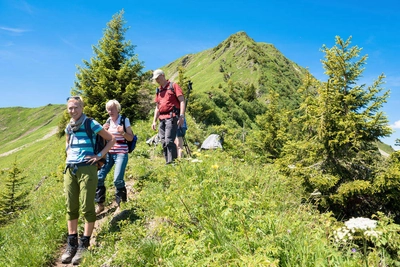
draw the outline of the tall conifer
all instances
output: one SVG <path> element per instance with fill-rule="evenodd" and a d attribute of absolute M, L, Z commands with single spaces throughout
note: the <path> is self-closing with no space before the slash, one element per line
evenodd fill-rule
<path fill-rule="evenodd" d="M 23 188 L 23 186 L 26 182 L 26 176 L 22 175 L 22 171 L 17 167 L 17 163 L 14 161 L 12 168 L 8 172 L 8 174 L 5 180 L 5 184 L 3 190 L 0 194 L 0 223 L 6 223 L 10 219 L 16 217 L 18 213 L 28 206 L 27 196 L 27 192 Z"/>
<path fill-rule="evenodd" d="M 325 58 L 322 62 L 328 81 L 320 83 L 311 79 L 306 79 L 309 85 L 303 86 L 303 93 L 311 85 L 318 89 L 314 99 L 309 96 L 304 97 L 304 101 L 300 108 L 303 114 L 300 120 L 303 126 L 304 134 L 299 136 L 299 141 L 289 142 L 284 149 L 285 157 L 281 162 L 294 167 L 292 171 L 302 179 L 303 183 L 310 191 L 319 190 L 323 196 L 324 203 L 335 211 L 343 211 L 349 216 L 364 212 L 368 214 L 376 208 L 372 195 L 374 190 L 372 185 L 377 171 L 376 165 L 381 159 L 376 143 L 381 138 L 387 136 L 391 133 L 387 118 L 380 109 L 389 95 L 388 91 L 384 92 L 381 86 L 385 75 L 380 75 L 372 85 L 359 84 L 358 81 L 363 71 L 367 56 L 358 57 L 361 49 L 356 46 L 350 48 L 351 38 L 345 41 L 336 36 L 336 45 L 331 48 L 323 46 L 322 50 L 325 54 Z M 365 205 L 369 205 L 370 209 L 365 209 Z"/>
<path fill-rule="evenodd" d="M 123 18 L 124 10 L 113 16 L 112 20 L 108 22 L 102 38 L 97 45 L 92 47 L 95 55 L 90 61 L 83 60 L 84 66 L 78 66 L 78 72 L 76 76 L 75 86 L 72 90 L 72 95 L 82 95 L 86 104 L 84 112 L 88 115 L 100 121 L 105 121 L 108 116 L 105 110 L 105 103 L 111 99 L 115 99 L 119 101 L 122 107 L 122 113 L 132 119 L 138 117 L 139 108 L 138 92 L 141 81 L 141 73 L 143 66 L 134 52 L 135 46 L 129 41 L 125 41 L 125 34 L 129 28 L 124 28 L 125 21 Z"/>

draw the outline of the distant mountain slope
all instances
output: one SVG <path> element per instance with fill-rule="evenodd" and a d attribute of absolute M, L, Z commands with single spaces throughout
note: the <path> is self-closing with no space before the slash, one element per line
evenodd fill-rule
<path fill-rule="evenodd" d="M 0 108 L 0 154 L 2 154 L 27 145 L 28 144 L 42 139 L 50 133 L 54 133 L 55 126 L 57 126 L 65 108 L 65 105 L 52 105 L 50 104 L 46 106 L 35 108 L 12 107 L 10 108 Z"/>
<path fill-rule="evenodd" d="M 258 95 L 260 96 L 268 92 L 268 88 L 272 88 L 286 96 L 292 94 L 298 87 L 307 70 L 288 59 L 271 44 L 254 42 L 245 32 L 239 32 L 232 35 L 224 41 L 215 47 L 195 54 L 189 54 L 163 67 L 167 77 L 173 80 L 177 80 L 177 66 L 183 66 L 186 70 L 186 76 L 190 78 L 193 82 L 193 89 L 201 92 L 205 92 L 220 85 L 226 84 L 229 80 L 246 85 L 253 84 L 258 90 Z"/>
<path fill-rule="evenodd" d="M 297 90 L 302 83 L 302 79 L 306 75 L 307 70 L 288 59 L 271 44 L 254 42 L 244 31 L 232 35 L 215 47 L 195 54 L 186 55 L 163 67 L 166 77 L 174 81 L 178 81 L 178 67 L 183 66 L 185 70 L 185 76 L 193 82 L 193 89 L 190 99 L 189 111 L 196 121 L 209 125 L 227 125 L 253 128 L 256 116 L 264 113 L 269 102 L 268 95 L 271 91 L 279 94 L 279 105 L 292 110 L 298 107 L 300 100 Z"/>

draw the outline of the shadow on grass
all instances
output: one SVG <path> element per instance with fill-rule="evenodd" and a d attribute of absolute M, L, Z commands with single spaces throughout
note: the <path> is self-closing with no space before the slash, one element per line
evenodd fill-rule
<path fill-rule="evenodd" d="M 128 209 L 120 211 L 116 214 L 114 214 L 110 222 L 109 223 L 108 232 L 119 232 L 120 230 L 120 221 L 124 221 L 129 224 L 134 222 L 139 219 L 139 216 L 136 214 L 134 209 Z M 115 212 L 116 208 L 112 208 L 109 212 Z"/>

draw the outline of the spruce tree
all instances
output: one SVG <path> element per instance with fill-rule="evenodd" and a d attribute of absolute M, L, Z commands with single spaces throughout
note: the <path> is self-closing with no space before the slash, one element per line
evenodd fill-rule
<path fill-rule="evenodd" d="M 265 158 L 269 160 L 273 160 L 279 158 L 282 150 L 283 146 L 287 140 L 288 120 L 288 110 L 282 107 L 279 107 L 279 101 L 280 95 L 276 92 L 274 90 L 270 89 L 267 97 L 268 101 L 267 107 L 265 113 L 257 116 L 255 121 L 258 129 L 254 130 L 254 140 L 249 142 L 253 143 L 255 149 L 258 153 L 263 154 Z"/>
<path fill-rule="evenodd" d="M 304 126 L 304 136 L 295 142 L 289 143 L 284 148 L 285 157 L 281 161 L 287 166 L 296 166 L 291 171 L 300 178 L 309 191 L 319 190 L 323 196 L 323 205 L 328 206 L 334 211 L 339 212 L 344 211 L 344 216 L 367 214 L 376 211 L 378 203 L 374 199 L 374 189 L 372 185 L 377 171 L 376 166 L 382 158 L 375 143 L 381 138 L 387 136 L 391 133 L 387 118 L 380 109 L 389 95 L 389 91 L 383 91 L 382 84 L 385 75 L 380 75 L 372 85 L 358 84 L 358 81 L 362 74 L 368 56 L 359 57 L 361 49 L 356 46 L 350 47 L 351 37 L 344 42 L 340 37 L 336 37 L 336 45 L 331 48 L 323 46 L 322 50 L 325 54 L 325 59 L 322 61 L 328 80 L 323 82 L 308 80 L 309 84 L 317 89 L 317 93 L 314 99 L 308 97 L 302 98 L 308 100 L 301 105 L 300 109 L 303 115 L 300 120 Z"/>
<path fill-rule="evenodd" d="M 245 90 L 243 98 L 247 101 L 250 102 L 255 101 L 257 97 L 255 85 L 251 84 L 247 86 L 244 86 Z"/>
<path fill-rule="evenodd" d="M 124 10 L 119 13 L 114 15 L 111 21 L 107 23 L 104 35 L 97 45 L 92 47 L 95 55 L 90 61 L 83 60 L 84 67 L 78 66 L 78 71 L 74 87 L 72 90 L 72 95 L 82 95 L 85 102 L 85 107 L 84 111 L 87 115 L 96 119 L 100 122 L 104 122 L 108 116 L 105 110 L 105 104 L 108 100 L 115 99 L 120 102 L 122 109 L 122 113 L 131 119 L 137 118 L 140 112 L 139 107 L 138 93 L 141 82 L 141 73 L 143 66 L 134 52 L 135 46 L 129 41 L 125 41 L 125 34 L 129 28 L 124 27 L 126 22 L 123 18 Z"/>
<path fill-rule="evenodd" d="M 8 174 L 5 180 L 5 185 L 3 190 L 0 194 L 0 222 L 5 224 L 9 220 L 16 217 L 21 210 L 25 209 L 28 205 L 27 196 L 27 192 L 23 188 L 23 186 L 26 182 L 26 176 L 22 176 L 22 171 L 17 167 L 17 163 L 15 161 L 12 167 L 8 172 Z"/>
<path fill-rule="evenodd" d="M 186 100 L 188 99 L 189 95 L 188 90 L 188 86 L 189 80 L 187 76 L 185 74 L 186 71 L 184 67 L 183 66 L 179 66 L 177 69 L 178 71 L 178 83 L 182 90 Z"/>

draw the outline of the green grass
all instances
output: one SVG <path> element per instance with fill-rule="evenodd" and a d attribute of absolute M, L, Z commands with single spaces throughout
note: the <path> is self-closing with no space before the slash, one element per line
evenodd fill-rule
<path fill-rule="evenodd" d="M 25 149 L 8 156 L 9 160 L 2 160 L 1 165 L 3 169 L 7 166 L 7 161 L 10 162 L 16 160 L 18 166 L 27 177 L 27 185 L 29 192 L 28 198 L 30 203 L 30 207 L 23 211 L 19 218 L 2 228 L 0 228 L 0 242 L 1 246 L 0 255 L 0 266 L 43 266 L 54 259 L 54 254 L 58 249 L 66 232 L 65 212 L 62 179 L 59 171 L 64 160 L 62 156 L 62 149 L 64 142 L 53 137 L 45 141 L 39 142 Z"/>
<path fill-rule="evenodd" d="M 0 108 L 0 132 L 0 140 L 2 140 L 0 147 L 0 154 L 11 150 L 14 148 L 20 147 L 31 143 L 41 138 L 42 138 L 57 126 L 60 116 L 66 107 L 63 105 L 48 105 L 48 106 L 36 108 L 24 108 L 20 107 L 16 108 Z"/>
<path fill-rule="evenodd" d="M 184 160 L 176 166 L 164 166 L 162 159 L 152 161 L 136 158 L 131 170 L 139 170 L 134 177 L 138 194 L 135 200 L 127 203 L 124 208 L 130 212 L 130 217 L 116 225 L 105 224 L 97 239 L 99 244 L 81 266 L 99 266 L 106 262 L 111 266 L 295 266 L 358 266 L 360 260 L 344 256 L 330 244 L 328 230 L 332 224 L 329 216 L 317 214 L 310 203 L 300 204 L 302 193 L 297 185 L 276 173 L 273 166 L 257 166 L 230 158 L 226 153 L 219 151 L 197 153 L 197 162 Z"/>
<path fill-rule="evenodd" d="M 137 148 L 130 156 L 125 180 L 134 182 L 135 198 L 124 204 L 123 209 L 127 211 L 125 219 L 117 222 L 108 217 L 96 236 L 97 245 L 93 246 L 81 266 L 173 266 L 361 266 L 364 258 L 361 252 L 351 252 L 352 246 L 343 247 L 332 242 L 334 229 L 340 224 L 328 214 L 320 214 L 314 208 L 311 200 L 305 199 L 300 185 L 289 177 L 280 176 L 273 165 L 259 165 L 249 155 L 240 159 L 232 157 L 228 151 L 196 151 L 192 142 L 201 136 L 201 132 L 188 117 L 191 126 L 187 136 L 193 152 L 193 160 L 184 159 L 175 166 L 166 166 L 161 154 L 161 147 L 149 147 L 144 141 L 156 133 L 150 129 L 150 120 L 134 123 L 133 130 L 139 137 Z M 31 206 L 10 224 L 0 227 L 0 266 L 51 266 L 65 241 L 67 231 L 62 181 L 62 168 L 64 164 L 64 139 L 54 137 L 33 143 L 24 149 L 2 158 L 0 162 L 1 180 L 6 173 L 7 169 L 15 161 L 28 177 L 29 198 Z M 58 123 L 56 118 L 51 123 L 37 122 L 36 131 L 30 133 L 40 139 Z M 108 199 L 112 199 L 112 181 L 111 176 L 106 179 L 109 187 Z M 55 111 L 49 106 L 40 111 L 50 114 Z M 15 123 L 8 128 L 15 132 L 19 125 Z M 397 240 L 395 233 L 391 230 L 392 240 Z M 379 255 L 378 251 L 370 250 L 372 255 Z M 8 149 L 17 148 L 16 141 Z"/>

